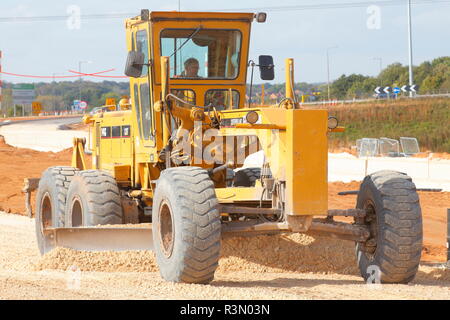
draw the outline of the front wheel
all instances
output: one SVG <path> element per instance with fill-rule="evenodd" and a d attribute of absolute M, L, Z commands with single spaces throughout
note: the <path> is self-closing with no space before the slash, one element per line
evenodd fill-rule
<path fill-rule="evenodd" d="M 152 217 L 153 227 L 153 237 L 157 261 L 162 278 L 168 281 L 205 284 L 212 281 L 217 267 L 220 254 L 221 226 L 220 217 L 217 207 L 218 202 L 215 193 L 214 185 L 205 170 L 195 167 L 179 167 L 164 170 L 157 182 L 153 203 Z"/>
<path fill-rule="evenodd" d="M 380 171 L 365 177 L 360 187 L 357 200 L 357 209 L 365 209 L 366 215 L 360 223 L 366 224 L 370 231 L 370 238 L 364 243 L 357 243 L 356 248 L 358 265 L 362 276 L 366 281 L 373 280 L 382 283 L 407 283 L 413 280 L 418 270 L 421 257 L 422 243 L 423 239 L 421 210 L 415 185 L 410 177 L 403 173 L 392 171 Z"/>

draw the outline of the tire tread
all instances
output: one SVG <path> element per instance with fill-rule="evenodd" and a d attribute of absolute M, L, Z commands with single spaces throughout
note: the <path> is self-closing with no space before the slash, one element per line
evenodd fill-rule
<path fill-rule="evenodd" d="M 378 241 L 378 247 L 381 242 L 381 248 L 377 248 L 376 259 L 376 264 L 380 267 L 382 274 L 381 282 L 386 283 L 406 283 L 412 281 L 414 278 L 419 266 L 421 255 L 423 236 L 423 231 L 421 210 L 419 200 L 415 186 L 411 178 L 404 173 L 386 170 L 374 173 L 366 177 L 361 185 L 361 189 L 372 182 L 379 195 L 381 200 L 382 208 L 381 212 L 377 215 L 378 223 L 381 223 L 383 227 L 383 239 Z M 364 278 L 367 279 L 367 275 L 360 262 L 360 271 Z M 358 207 L 361 207 L 359 196 L 358 197 Z"/>

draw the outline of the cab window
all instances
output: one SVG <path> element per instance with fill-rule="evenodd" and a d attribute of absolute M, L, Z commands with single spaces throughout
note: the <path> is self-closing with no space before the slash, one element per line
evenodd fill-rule
<path fill-rule="evenodd" d="M 148 44 L 147 31 L 145 30 L 141 30 L 136 33 L 136 51 L 140 52 L 144 54 L 144 62 L 147 63 L 148 59 Z M 142 70 L 142 75 L 140 76 L 147 76 L 148 70 L 145 66 Z"/>
<path fill-rule="evenodd" d="M 147 84 L 142 84 L 140 87 L 140 102 L 142 122 L 142 133 L 143 133 L 142 137 L 146 140 L 150 139 L 152 126 L 152 110 L 151 110 L 149 85 Z"/>
<path fill-rule="evenodd" d="M 237 90 L 223 89 L 210 89 L 205 94 L 205 106 L 211 105 L 215 107 L 218 111 L 231 109 L 238 108 L 239 104 L 239 93 Z"/>
<path fill-rule="evenodd" d="M 179 102 L 181 101 L 176 101 L 176 104 L 179 106 L 188 108 L 192 107 L 189 105 L 195 105 L 196 103 L 196 96 L 194 91 L 190 89 L 172 89 L 171 92 L 173 94 L 182 100 L 188 103 L 189 104 L 183 103 Z"/>
<path fill-rule="evenodd" d="M 141 111 L 139 97 L 138 85 L 136 83 L 134 86 L 134 102 L 136 113 L 137 120 L 139 132 L 142 137 L 142 129 L 140 115 L 140 109 Z"/>
<path fill-rule="evenodd" d="M 239 73 L 239 63 L 242 37 L 240 31 L 236 30 L 212 29 L 203 29 L 200 27 L 196 29 L 164 29 L 161 33 L 161 55 L 170 57 L 170 78 L 205 79 L 235 79 Z"/>

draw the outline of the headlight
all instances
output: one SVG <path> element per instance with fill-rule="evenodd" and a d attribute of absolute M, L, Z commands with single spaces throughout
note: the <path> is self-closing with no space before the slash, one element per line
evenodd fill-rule
<path fill-rule="evenodd" d="M 259 117 L 258 113 L 255 111 L 251 111 L 247 113 L 246 117 L 246 121 L 251 124 L 255 124 L 258 121 Z"/>
<path fill-rule="evenodd" d="M 338 125 L 338 119 L 335 117 L 332 116 L 328 117 L 328 128 L 331 129 L 335 129 Z"/>

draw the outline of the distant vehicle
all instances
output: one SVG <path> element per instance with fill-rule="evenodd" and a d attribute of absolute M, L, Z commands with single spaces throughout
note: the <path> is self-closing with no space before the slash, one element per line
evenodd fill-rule
<path fill-rule="evenodd" d="M 96 107 L 94 108 L 90 111 L 90 115 L 93 115 L 97 113 L 106 112 L 111 110 L 106 106 L 100 106 L 102 107 Z"/>
<path fill-rule="evenodd" d="M 380 99 L 384 99 L 388 98 L 388 94 L 386 93 L 378 93 L 377 95 L 377 93 L 373 95 L 375 97 L 373 98 Z M 393 93 L 389 93 L 389 98 L 392 99 L 396 99 L 397 97 L 397 95 Z"/>

